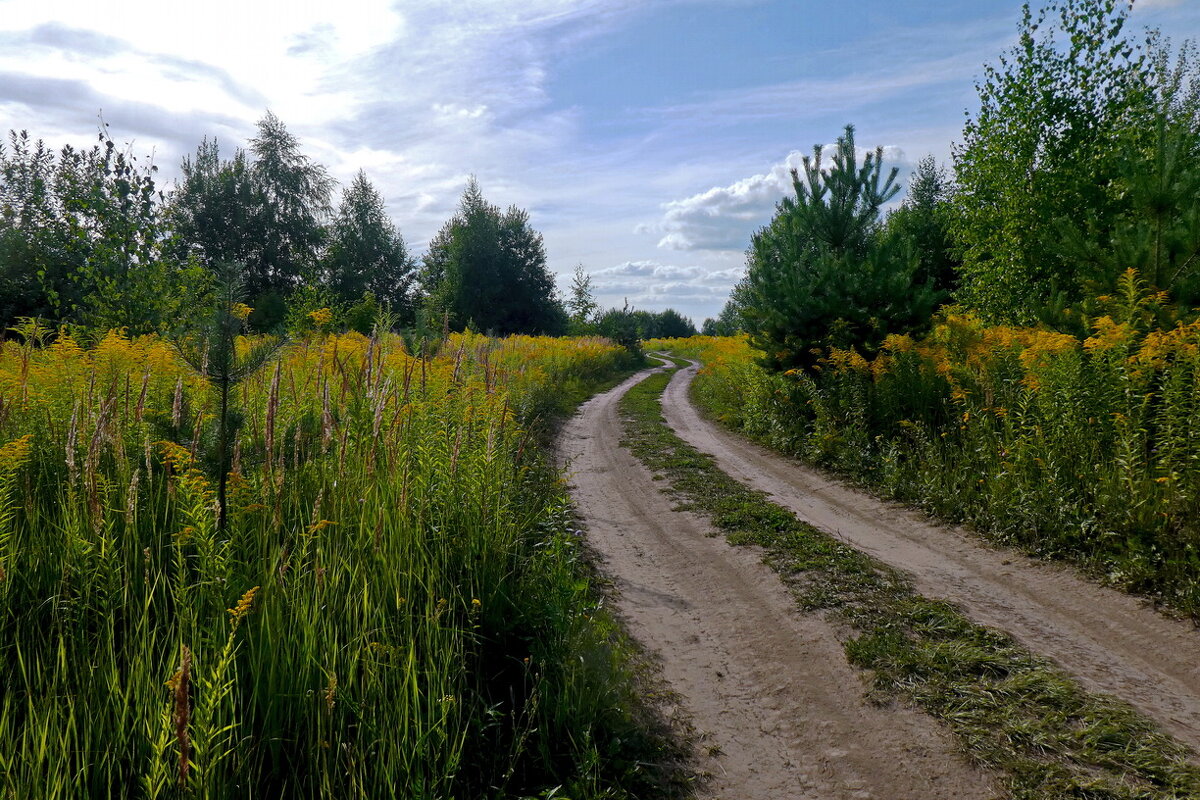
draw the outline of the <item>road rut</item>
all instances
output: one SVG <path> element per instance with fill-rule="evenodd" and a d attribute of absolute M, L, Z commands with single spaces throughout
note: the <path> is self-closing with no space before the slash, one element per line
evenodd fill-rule
<path fill-rule="evenodd" d="M 652 371 L 646 371 L 586 403 L 560 434 L 559 455 L 573 482 L 572 494 L 592 546 L 602 557 L 601 570 L 612 578 L 618 590 L 617 607 L 632 635 L 660 657 L 665 680 L 676 693 L 702 738 L 701 768 L 713 775 L 700 796 L 736 798 L 886 798 L 893 800 L 940 798 L 990 798 L 999 795 L 991 775 L 969 764 L 936 721 L 901 703 L 882 708 L 865 700 L 861 674 L 848 665 L 834 629 L 818 616 L 802 614 L 778 577 L 762 563 L 758 548 L 731 547 L 698 515 L 674 510 L 645 467 L 619 444 L 623 433 L 616 404 L 626 391 Z"/>
<path fill-rule="evenodd" d="M 1032 651 L 1049 657 L 1088 688 L 1124 699 L 1183 742 L 1200 752 L 1200 634 L 1192 624 L 1166 618 L 1141 600 L 1089 582 L 1066 568 L 1038 561 L 1017 553 L 989 548 L 962 528 L 938 526 L 920 513 L 857 491 L 729 432 L 702 417 L 689 400 L 689 387 L 698 367 L 694 365 L 676 373 L 663 398 L 664 416 L 677 435 L 699 450 L 713 456 L 719 467 L 733 478 L 770 495 L 773 501 L 795 512 L 798 517 L 911 576 L 919 594 L 956 603 L 974 622 L 1006 631 Z"/>

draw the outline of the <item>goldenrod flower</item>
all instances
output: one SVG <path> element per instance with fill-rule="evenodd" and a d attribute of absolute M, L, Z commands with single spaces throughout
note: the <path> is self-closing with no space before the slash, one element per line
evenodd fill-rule
<path fill-rule="evenodd" d="M 254 598 L 260 587 L 255 586 L 244 593 L 235 608 L 227 609 L 232 618 L 236 621 L 241 619 L 248 613 Z"/>

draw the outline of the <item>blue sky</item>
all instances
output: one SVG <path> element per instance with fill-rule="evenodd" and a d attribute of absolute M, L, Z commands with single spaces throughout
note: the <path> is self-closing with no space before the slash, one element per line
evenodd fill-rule
<path fill-rule="evenodd" d="M 363 167 L 388 200 L 389 211 L 418 252 L 453 211 L 468 177 L 475 173 L 490 201 L 524 207 L 545 237 L 551 267 L 564 279 L 579 262 L 592 274 L 601 302 L 656 310 L 671 306 L 699 321 L 717 312 L 742 269 L 750 234 L 769 220 L 775 203 L 789 187 L 786 170 L 816 143 L 833 141 L 846 123 L 856 124 L 860 146 L 885 146 L 891 162 L 904 169 L 929 152 L 945 162 L 975 101 L 974 79 L 1013 41 L 1021 4 L 1015 0 L 843 0 L 821 3 L 790 0 L 346 0 L 336 3 L 271 0 L 212 0 L 202 6 L 165 0 L 126 0 L 112 4 L 65 0 L 0 0 L 0 123 L 57 144 L 91 144 L 99 113 L 136 154 L 151 153 L 168 183 L 182 158 L 207 134 L 229 153 L 252 135 L 254 123 L 270 107 L 341 182 Z M 1200 0 L 1140 0 L 1133 15 L 1136 26 L 1154 26 L 1176 41 L 1200 37 Z"/>

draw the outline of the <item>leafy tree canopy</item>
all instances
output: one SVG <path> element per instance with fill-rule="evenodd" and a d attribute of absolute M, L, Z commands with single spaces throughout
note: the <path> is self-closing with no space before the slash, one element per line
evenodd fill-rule
<path fill-rule="evenodd" d="M 324 168 L 300 152 L 299 142 L 270 111 L 258 123 L 258 135 L 250 141 L 250 151 L 237 150 L 231 160 L 222 160 L 216 140 L 204 139 L 193 158 L 184 158 L 180 182 L 169 201 L 180 253 L 196 255 L 213 272 L 221 262 L 242 264 L 244 289 L 256 311 L 250 320 L 259 327 L 271 327 L 283 320 L 283 301 L 303 281 L 316 281 L 318 260 L 324 244 L 334 182 Z"/>
<path fill-rule="evenodd" d="M 182 307 L 188 306 L 188 287 L 202 289 L 203 280 L 190 263 L 167 260 L 162 247 L 166 233 L 160 213 L 161 196 L 154 178 L 155 166 L 142 164 L 130 152 L 117 147 L 102 124 L 98 144 L 85 151 L 66 146 L 55 155 L 41 142 L 31 142 L 26 133 L 11 133 L 8 148 L 0 147 L 0 319 L 9 321 L 19 316 L 40 317 L 97 328 L 126 327 L 135 334 L 159 330 L 170 323 Z"/>
<path fill-rule="evenodd" d="M 959 213 L 954 219 L 954 234 L 962 256 L 960 299 L 991 319 L 1029 323 L 1056 292 L 1077 299 L 1084 291 L 1079 262 L 1061 249 L 1061 220 L 1086 212 L 1092 235 L 1106 239 L 1127 204 L 1119 187 L 1122 159 L 1150 144 L 1157 101 L 1148 66 L 1146 44 L 1126 32 L 1131 5 L 1121 0 L 1053 0 L 1035 14 L 1025 3 L 1018 29 L 1018 43 L 987 69 L 979 85 L 980 110 L 965 126 L 962 144 L 954 150 Z"/>
<path fill-rule="evenodd" d="M 424 261 L 421 279 L 427 296 L 426 309 L 432 317 L 445 319 L 452 328 L 469 327 L 502 335 L 513 333 L 560 333 L 565 330 L 567 319 L 548 268 L 541 235 L 531 228 L 527 212 L 514 206 L 503 212 L 484 198 L 476 180 L 472 177 L 463 195 L 458 212 L 443 227 L 431 242 Z"/>

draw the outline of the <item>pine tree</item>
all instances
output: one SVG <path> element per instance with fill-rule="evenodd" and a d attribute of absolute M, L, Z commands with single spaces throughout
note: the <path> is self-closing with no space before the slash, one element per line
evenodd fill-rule
<path fill-rule="evenodd" d="M 513 333 L 561 333 L 566 328 L 566 314 L 558 299 L 553 279 L 548 270 L 542 237 L 530 227 L 528 213 L 514 206 L 504 212 L 484 199 L 477 182 L 473 177 L 464 192 L 457 215 L 447 222 L 431 242 L 423 264 L 421 280 L 426 297 L 426 313 L 435 320 L 445 319 L 452 328 L 461 329 L 468 326 L 502 335 Z"/>
<path fill-rule="evenodd" d="M 237 406 L 234 388 L 269 361 L 283 345 L 282 340 L 261 337 L 252 342 L 248 350 L 240 353 L 236 341 L 244 330 L 247 311 L 240 264 L 223 263 L 216 266 L 217 285 L 214 295 L 214 305 L 211 316 L 196 330 L 176 342 L 177 351 L 189 366 L 208 381 L 214 396 L 217 413 L 214 421 L 216 428 L 214 445 L 207 449 L 208 460 L 217 482 L 217 510 L 219 531 L 223 534 L 227 525 L 227 484 L 232 462 L 233 444 L 245 417 Z"/>
<path fill-rule="evenodd" d="M 854 347 L 871 353 L 888 333 L 910 329 L 927 320 L 938 298 L 930 286 L 913 282 L 918 264 L 909 247 L 900 248 L 878 236 L 880 207 L 898 192 L 894 167 L 884 179 L 881 147 L 858 163 L 852 125 L 837 142 L 830 169 L 822 169 L 823 149 L 818 145 L 812 157 L 805 157 L 803 181 L 798 170 L 792 170 L 794 196 L 782 199 L 773 222 L 754 236 L 749 256 L 744 317 L 751 330 L 751 342 L 764 353 L 764 366 L 777 370 L 814 367 L 825 346 Z"/>
<path fill-rule="evenodd" d="M 937 290 L 948 293 L 956 287 L 960 262 L 953 253 L 954 246 L 951 231 L 955 210 L 952 200 L 952 186 L 945 169 L 938 166 L 933 156 L 927 156 L 918 163 L 910 181 L 907 197 L 901 206 L 888 214 L 884 228 L 884 235 L 912 247 L 918 262 L 916 282 L 929 282 Z"/>
<path fill-rule="evenodd" d="M 410 290 L 414 280 L 415 263 L 409 255 L 405 242 L 386 212 L 383 198 L 361 170 L 343 193 L 342 200 L 330 229 L 328 248 L 324 261 L 325 280 L 336 298 L 347 303 L 360 300 L 365 293 L 370 293 L 379 304 L 387 305 L 400 315 L 398 319 L 403 322 L 411 321 Z"/>

